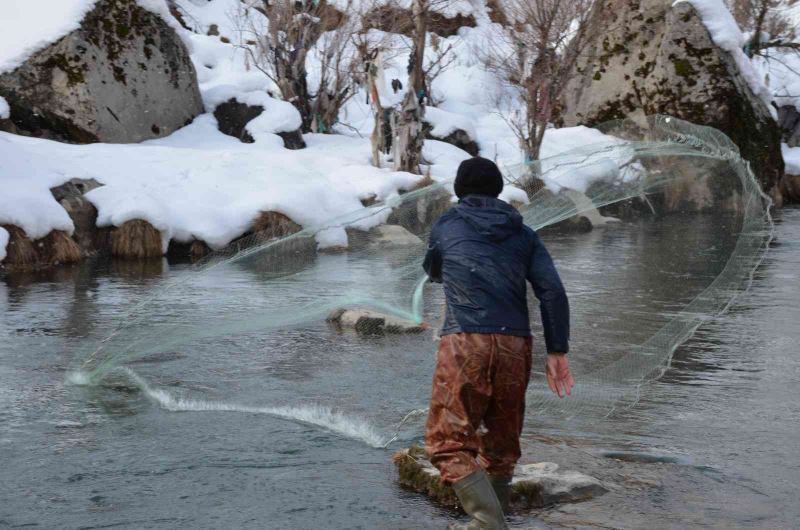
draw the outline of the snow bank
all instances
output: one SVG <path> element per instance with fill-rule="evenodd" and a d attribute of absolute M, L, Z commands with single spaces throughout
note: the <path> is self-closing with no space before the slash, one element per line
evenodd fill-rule
<path fill-rule="evenodd" d="M 800 175 L 800 147 L 790 147 L 786 144 L 782 144 L 782 153 L 786 167 L 785 168 L 786 173 L 794 175 Z"/>
<path fill-rule="evenodd" d="M 87 194 L 87 198 L 99 209 L 98 224 L 118 226 L 131 219 L 140 218 L 152 223 L 167 237 L 183 242 L 199 239 L 218 249 L 246 231 L 260 211 L 279 211 L 305 227 L 323 226 L 327 221 L 360 209 L 360 199 L 373 195 L 381 200 L 415 184 L 419 176 L 369 166 L 370 147 L 368 141 L 336 135 L 306 135 L 307 149 L 294 152 L 270 143 L 244 144 L 217 131 L 213 116 L 203 114 L 193 123 L 167 138 L 139 144 L 106 144 L 72 145 L 0 133 L 0 189 L 15 191 L 0 197 L 0 222 L 11 222 L 40 237 L 54 227 L 71 231 L 72 225 L 64 211 L 53 199 L 48 189 L 74 177 L 93 178 L 106 185 Z M 455 171 L 455 160 L 451 157 L 431 169 L 438 178 L 450 177 Z"/>
<path fill-rule="evenodd" d="M 683 2 L 692 4 L 709 32 L 714 43 L 732 55 L 742 75 L 755 95 L 763 100 L 774 117 L 778 116 L 771 104 L 773 99 L 770 91 L 765 84 L 762 76 L 743 50 L 747 38 L 742 32 L 731 13 L 722 0 L 677 0 L 673 5 Z"/>
<path fill-rule="evenodd" d="M 74 231 L 74 225 L 65 210 L 55 200 L 49 190 L 48 181 L 31 178 L 29 173 L 20 171 L 17 178 L 8 178 L 3 168 L 5 161 L 0 160 L 0 210 L 0 224 L 11 224 L 22 228 L 31 239 L 38 239 L 45 236 L 52 230 L 62 230 L 70 234 Z M 2 138 L 0 136 L 0 157 L 4 157 Z"/>
<path fill-rule="evenodd" d="M 0 119 L 8 119 L 10 116 L 10 108 L 6 100 L 1 96 L 0 97 Z"/>
<path fill-rule="evenodd" d="M 6 252 L 9 239 L 9 235 L 8 231 L 1 227 L 0 228 L 0 263 L 4 260 L 7 254 Z"/>

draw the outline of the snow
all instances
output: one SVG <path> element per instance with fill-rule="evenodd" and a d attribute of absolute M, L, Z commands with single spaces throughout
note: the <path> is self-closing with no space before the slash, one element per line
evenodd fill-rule
<path fill-rule="evenodd" d="M 74 225 L 65 210 L 55 200 L 49 190 L 48 181 L 30 178 L 24 163 L 17 169 L 10 169 L 6 168 L 5 160 L 6 156 L 3 152 L 4 143 L 0 137 L 0 187 L 0 225 L 6 224 L 15 225 L 23 229 L 30 238 L 37 239 L 45 236 L 52 230 L 62 230 L 71 235 L 74 230 Z M 20 162 L 27 163 L 28 159 L 24 158 Z M 11 179 L 6 175 L 14 175 Z"/>
<path fill-rule="evenodd" d="M 213 116 L 203 115 L 173 136 L 140 144 L 107 144 L 73 145 L 0 133 L 0 188 L 16 192 L 0 196 L 0 223 L 18 224 L 34 237 L 42 237 L 53 227 L 72 231 L 72 225 L 64 210 L 54 201 L 48 190 L 76 175 L 95 179 L 106 185 L 87 194 L 87 198 L 98 208 L 98 226 L 119 225 L 131 219 L 145 219 L 175 241 L 188 242 L 195 238 L 205 241 L 213 248 L 219 248 L 245 232 L 261 211 L 279 211 L 305 227 L 318 227 L 330 220 L 360 209 L 360 199 L 373 194 L 381 200 L 415 184 L 421 176 L 370 167 L 370 143 L 340 135 L 306 135 L 307 150 L 292 151 L 257 137 L 255 144 L 245 144 L 216 130 Z M 455 159 L 450 155 L 432 167 L 435 177 L 444 178 L 455 173 Z M 47 209 L 51 205 L 62 217 L 57 217 Z M 318 241 L 323 246 L 334 239 Z M 344 232 L 340 229 L 335 235 L 340 238 Z"/>
<path fill-rule="evenodd" d="M 794 175 L 800 175 L 800 147 L 789 147 L 785 142 L 782 146 L 782 153 L 786 167 L 785 168 L 786 173 Z"/>
<path fill-rule="evenodd" d="M 7 254 L 7 247 L 9 240 L 9 232 L 2 227 L 0 227 L 0 263 L 4 260 Z"/>
<path fill-rule="evenodd" d="M 735 61 L 741 74 L 754 94 L 762 99 L 774 117 L 778 116 L 771 104 L 773 99 L 772 94 L 763 81 L 764 76 L 742 50 L 746 42 L 746 37 L 740 29 L 733 16 L 722 0 L 677 0 L 673 5 L 683 2 L 687 2 L 693 5 L 707 29 L 714 43 L 731 54 Z"/>
<path fill-rule="evenodd" d="M 465 131 L 472 140 L 476 138 L 474 122 L 467 116 L 433 107 L 427 107 L 425 111 L 425 120 L 434 127 L 431 132 L 433 136 L 441 138 L 445 137 L 459 129 Z"/>
<path fill-rule="evenodd" d="M 4 119 L 8 119 L 10 116 L 10 108 L 6 100 L 0 95 L 0 120 Z"/>
<path fill-rule="evenodd" d="M 199 239 L 218 249 L 248 230 L 261 211 L 279 211 L 306 228 L 316 229 L 319 247 L 346 246 L 346 233 L 340 226 L 329 227 L 330 221 L 358 212 L 358 226 L 366 229 L 386 221 L 385 209 L 366 216 L 360 201 L 372 196 L 385 202 L 417 184 L 421 176 L 372 166 L 369 136 L 375 121 L 363 87 L 344 107 L 336 135 L 304 135 L 308 148 L 295 151 L 285 149 L 277 133 L 298 130 L 301 116 L 291 104 L 276 98 L 281 92 L 252 62 L 243 46 L 253 36 L 240 30 L 243 24 L 264 25 L 267 19 L 238 0 L 176 0 L 185 22 L 198 33 L 177 29 L 188 48 L 197 73 L 206 113 L 166 138 L 135 144 L 72 145 L 0 132 L 0 222 L 21 226 L 32 239 L 43 237 L 53 228 L 72 233 L 73 225 L 63 208 L 54 199 L 48 190 L 74 177 L 94 178 L 104 185 L 86 194 L 98 210 L 98 226 L 118 226 L 133 219 L 145 219 L 162 232 L 164 250 L 171 239 L 182 243 Z M 517 139 L 496 109 L 497 92 L 503 90 L 493 75 L 480 66 L 475 51 L 496 28 L 475 4 L 462 0 L 449 4 L 448 13 L 474 14 L 479 24 L 439 43 L 442 49 L 452 46 L 455 61 L 430 86 L 437 107 L 427 108 L 427 117 L 437 135 L 446 136 L 456 128 L 465 130 L 482 148 L 481 154 L 497 161 L 504 170 L 522 161 Z M 47 16 L 40 17 L 44 0 L 10 0 L 22 15 L 15 19 L 19 25 L 37 28 L 27 41 L 41 47 L 72 30 L 94 2 L 71 0 L 52 1 Z M 394 51 L 385 57 L 381 91 L 382 105 L 399 104 L 404 92 L 393 93 L 388 83 L 397 78 L 407 87 L 408 38 L 372 30 L 369 39 L 391 45 Z M 256 142 L 249 145 L 219 132 L 213 112 L 218 105 L 233 98 L 244 104 L 264 106 L 265 111 L 245 126 Z M 447 143 L 431 140 L 425 142 L 423 171 L 439 183 L 452 181 L 459 163 L 471 155 Z M 605 141 L 609 138 L 593 129 L 582 127 L 547 131 L 541 154 L 549 157 L 575 147 Z M 163 16 L 174 28 L 177 22 L 167 14 L 165 0 L 137 0 L 140 5 Z M 34 48 L 33 44 L 11 50 L 0 45 L 0 59 L 19 61 Z M 528 202 L 524 191 L 507 184 L 501 196 L 506 201 Z M 318 81 L 318 58 L 309 54 L 309 88 L 315 92 Z M 2 30 L 7 21 L 5 4 L 0 29 L 0 44 L 7 37 Z M 564 177 L 580 188 L 580 175 L 565 173 Z M 220 36 L 205 35 L 212 24 L 217 25 Z M 36 24 L 27 23 L 32 15 L 37 12 Z"/>
<path fill-rule="evenodd" d="M 0 17 L 0 73 L 13 70 L 32 54 L 38 51 L 79 27 L 84 15 L 93 8 L 97 0 L 2 0 L 2 17 Z"/>

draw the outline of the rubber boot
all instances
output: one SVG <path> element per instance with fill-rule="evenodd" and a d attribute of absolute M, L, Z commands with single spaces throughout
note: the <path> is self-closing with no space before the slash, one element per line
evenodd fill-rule
<path fill-rule="evenodd" d="M 508 513 L 511 495 L 511 477 L 505 477 L 491 476 L 490 474 L 489 478 L 495 493 L 500 503 L 502 509 L 504 513 Z"/>
<path fill-rule="evenodd" d="M 464 527 L 468 530 L 507 530 L 503 511 L 488 476 L 484 470 L 480 469 L 452 484 L 465 512 L 474 519 Z"/>

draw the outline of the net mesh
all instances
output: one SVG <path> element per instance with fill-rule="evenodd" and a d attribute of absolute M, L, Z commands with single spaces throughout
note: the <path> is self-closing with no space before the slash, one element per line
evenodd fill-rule
<path fill-rule="evenodd" d="M 443 312 L 441 288 L 427 283 L 421 267 L 429 229 L 437 217 L 453 205 L 452 183 L 438 183 L 397 196 L 321 225 L 278 238 L 271 230 L 260 231 L 204 258 L 191 274 L 165 284 L 126 313 L 115 330 L 90 353 L 79 360 L 78 380 L 94 385 L 111 373 L 120 373 L 132 361 L 156 354 L 188 349 L 209 339 L 284 330 L 325 319 L 364 333 L 419 332 L 424 319 L 435 326 Z M 572 364 L 578 382 L 571 400 L 559 400 L 546 392 L 546 385 L 530 385 L 528 406 L 540 413 L 556 412 L 572 414 L 605 413 L 635 398 L 641 384 L 663 372 L 673 352 L 704 322 L 724 310 L 741 291 L 762 258 L 771 233 L 770 204 L 735 145 L 721 132 L 664 116 L 652 116 L 639 123 L 620 121 L 603 125 L 607 140 L 531 164 L 503 168 L 508 185 L 523 191 L 517 206 L 527 225 L 538 231 L 584 216 L 599 218 L 601 212 L 629 219 L 645 218 L 664 208 L 675 212 L 701 182 L 708 210 L 719 212 L 736 235 L 735 244 L 716 277 L 664 324 L 647 336 L 604 346 L 608 353 L 599 360 L 589 355 L 576 355 Z M 318 251 L 317 240 L 345 231 L 349 248 L 335 252 Z M 238 285 L 236 300 L 223 294 Z M 430 389 L 419 388 L 422 401 Z M 423 415 L 412 411 L 406 419 Z"/>

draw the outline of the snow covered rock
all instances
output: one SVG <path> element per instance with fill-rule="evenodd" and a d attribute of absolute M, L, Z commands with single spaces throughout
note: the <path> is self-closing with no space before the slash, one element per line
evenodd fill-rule
<path fill-rule="evenodd" d="M 184 44 L 176 32 L 158 15 L 141 7 L 136 0 L 100 0 L 81 20 L 78 28 L 29 56 L 17 69 L 0 74 L 0 94 L 10 105 L 10 118 L 2 127 L 9 132 L 78 143 L 131 143 L 166 136 L 193 120 L 203 109 L 194 67 Z M 35 26 L 27 30 L 35 33 Z"/>
<path fill-rule="evenodd" d="M 81 179 L 73 178 L 67 182 L 50 190 L 54 198 L 67 212 L 74 225 L 73 238 L 78 244 L 84 254 L 92 253 L 95 249 L 97 228 L 96 226 L 97 210 L 93 204 L 84 197 L 86 193 L 102 185 L 94 179 Z"/>
<path fill-rule="evenodd" d="M 467 116 L 445 111 L 434 107 L 427 107 L 424 120 L 425 138 L 446 142 L 465 151 L 474 157 L 479 155 L 479 146 L 475 140 L 476 136 L 474 125 Z"/>
<path fill-rule="evenodd" d="M 244 143 L 253 143 L 256 142 L 247 125 L 263 115 L 265 109 L 264 105 L 243 103 L 234 98 L 217 105 L 214 111 L 214 116 L 217 120 L 220 132 L 237 138 Z M 263 132 L 272 132 L 281 137 L 287 149 L 302 149 L 306 147 L 298 124 L 293 130 L 276 130 Z M 263 98 L 272 99 L 264 93 Z M 277 103 L 284 103 L 277 100 L 273 100 Z M 289 103 L 285 104 L 294 109 Z M 298 123 L 300 117 L 297 112 Z"/>
<path fill-rule="evenodd" d="M 714 13 L 728 13 L 720 0 L 704 0 L 704 11 L 700 14 L 694 5 L 700 1 L 671 3 L 660 0 L 642 0 L 638 2 L 623 0 L 603 0 L 597 7 L 596 16 L 611 17 L 602 24 L 609 29 L 599 33 L 577 65 L 577 75 L 566 88 L 561 119 L 561 125 L 594 125 L 610 120 L 625 118 L 641 118 L 646 114 L 667 114 L 698 124 L 711 126 L 725 133 L 739 148 L 743 157 L 749 160 L 764 189 L 774 191 L 783 174 L 779 129 L 764 99 L 765 89 L 736 43 L 741 35 L 732 18 L 715 17 Z M 721 8 L 720 12 L 708 9 L 712 3 Z"/>
<path fill-rule="evenodd" d="M 538 508 L 554 504 L 585 501 L 604 494 L 609 490 L 597 479 L 576 471 L 559 471 L 559 466 L 554 463 L 545 462 L 525 465 L 517 465 L 512 483 L 511 511 Z M 439 471 L 430 463 L 424 450 L 418 446 L 396 452 L 393 459 L 399 473 L 400 485 L 426 495 L 435 502 L 453 506 L 459 504 L 451 487 L 441 482 Z"/>
<path fill-rule="evenodd" d="M 426 329 L 423 325 L 404 320 L 396 317 L 368 310 L 356 309 L 336 309 L 328 316 L 327 321 L 340 328 L 354 330 L 361 335 L 372 335 L 414 333 L 419 333 Z"/>

